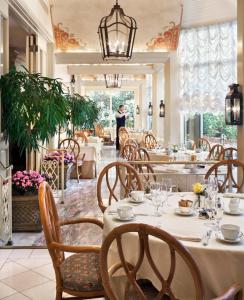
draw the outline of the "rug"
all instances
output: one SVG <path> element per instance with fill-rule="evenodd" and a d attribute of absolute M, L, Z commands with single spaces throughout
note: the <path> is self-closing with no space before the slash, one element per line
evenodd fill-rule
<path fill-rule="evenodd" d="M 69 219 L 74 219 L 82 217 L 94 217 L 102 220 L 102 214 L 99 207 L 98 208 L 96 193 L 96 179 L 87 179 L 79 182 L 79 183 L 75 180 L 71 180 L 71 182 L 67 188 L 65 192 L 64 199 L 64 204 L 61 203 L 61 199 L 58 200 L 56 204 L 60 220 Z M 78 224 L 74 225 L 62 226 L 62 239 L 65 244 L 74 245 L 100 245 L 102 241 L 102 230 L 97 225 L 89 224 Z M 43 231 L 39 237 L 33 242 L 33 246 L 41 246 L 45 245 L 45 239 Z"/>

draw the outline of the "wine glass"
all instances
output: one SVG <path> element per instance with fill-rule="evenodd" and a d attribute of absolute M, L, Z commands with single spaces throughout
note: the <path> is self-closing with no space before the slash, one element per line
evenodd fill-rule
<path fill-rule="evenodd" d="M 216 231 L 220 231 L 220 227 L 219 225 L 223 217 L 224 209 L 224 203 L 222 198 L 218 197 L 215 204 L 215 213 L 216 227 Z"/>
<path fill-rule="evenodd" d="M 154 205 L 155 209 L 155 216 L 160 216 L 159 209 L 160 205 L 161 205 L 160 188 L 160 184 L 158 183 L 151 183 L 150 187 L 152 194 L 152 204 Z"/>

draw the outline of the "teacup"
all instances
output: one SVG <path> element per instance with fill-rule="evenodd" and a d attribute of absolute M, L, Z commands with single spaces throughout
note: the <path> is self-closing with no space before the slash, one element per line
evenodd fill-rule
<path fill-rule="evenodd" d="M 232 198 L 231 200 L 230 198 L 229 207 L 230 212 L 238 212 L 239 210 L 240 199 L 236 198 Z"/>
<path fill-rule="evenodd" d="M 240 235 L 240 227 L 238 225 L 228 224 L 223 224 L 221 227 L 221 231 L 224 238 L 224 239 L 229 240 L 236 240 Z"/>
<path fill-rule="evenodd" d="M 183 213 L 190 213 L 192 209 L 190 206 L 185 206 L 187 207 L 182 206 L 179 206 L 180 212 Z"/>
<path fill-rule="evenodd" d="M 140 202 L 142 202 L 144 197 L 144 191 L 132 191 L 131 194 L 131 198 L 132 196 L 133 200 Z"/>
<path fill-rule="evenodd" d="M 132 218 L 133 216 L 133 210 L 131 206 L 121 206 L 117 208 L 117 212 L 119 217 L 121 220 L 126 219 Z"/>

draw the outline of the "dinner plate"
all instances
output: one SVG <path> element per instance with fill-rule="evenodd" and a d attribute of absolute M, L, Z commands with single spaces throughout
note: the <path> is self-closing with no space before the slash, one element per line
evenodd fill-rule
<path fill-rule="evenodd" d="M 225 212 L 224 213 L 228 215 L 239 216 L 243 214 L 244 213 L 240 210 L 236 212 L 233 212 L 227 209 L 223 211 Z"/>
<path fill-rule="evenodd" d="M 130 203 L 131 202 L 136 204 L 143 203 L 145 201 L 143 197 L 140 201 L 139 199 L 139 201 L 134 199 L 132 197 L 128 199 Z"/>
<path fill-rule="evenodd" d="M 182 216 L 190 216 L 194 215 L 195 211 L 194 213 L 194 210 L 192 210 L 188 212 L 183 212 L 179 210 L 181 209 L 177 208 L 176 207 L 175 212 L 176 214 Z"/>
<path fill-rule="evenodd" d="M 222 234 L 223 233 L 218 232 L 220 233 L 216 233 L 216 239 L 222 242 L 232 244 L 237 244 L 241 242 L 242 240 L 242 235 L 235 240 L 233 240 L 225 239 Z"/>
<path fill-rule="evenodd" d="M 129 221 L 133 220 L 135 217 L 134 215 L 130 217 L 121 219 L 119 216 L 120 215 L 115 215 L 114 218 L 118 221 L 126 222 Z"/>

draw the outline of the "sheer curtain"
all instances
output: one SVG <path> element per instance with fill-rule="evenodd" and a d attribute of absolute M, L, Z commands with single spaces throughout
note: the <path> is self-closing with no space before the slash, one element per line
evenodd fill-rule
<path fill-rule="evenodd" d="M 237 81 L 237 23 L 235 21 L 227 23 L 218 24 L 196 28 L 193 28 L 181 31 L 180 40 L 177 55 L 179 70 L 179 98 L 180 110 L 187 113 L 206 112 L 224 112 L 225 97 L 228 90 L 228 85 Z"/>

